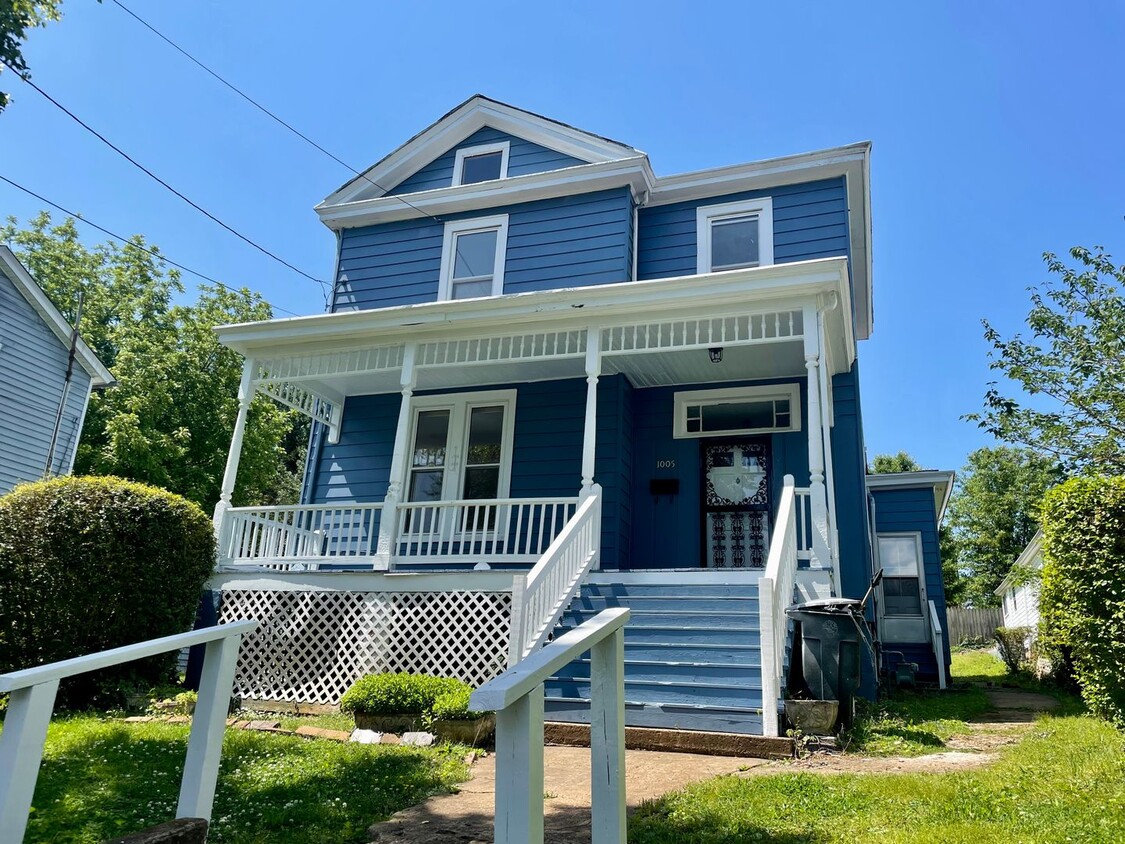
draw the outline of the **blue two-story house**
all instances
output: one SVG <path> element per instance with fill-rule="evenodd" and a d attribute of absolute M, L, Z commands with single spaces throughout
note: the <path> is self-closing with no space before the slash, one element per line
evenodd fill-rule
<path fill-rule="evenodd" d="M 608 605 L 629 605 L 634 613 L 626 633 L 627 719 L 632 724 L 777 734 L 786 644 L 785 608 L 800 596 L 862 596 L 873 574 L 876 534 L 866 480 L 857 348 L 872 332 L 869 143 L 658 178 L 646 154 L 628 145 L 476 95 L 330 195 L 315 210 L 339 240 L 335 284 L 328 314 L 220 328 L 221 341 L 246 356 L 242 403 L 216 519 L 224 568 L 274 571 L 454 572 L 511 579 L 511 661 L 528 654 L 557 629 Z M 246 407 L 259 392 L 316 420 L 300 504 L 273 508 L 231 508 Z M 581 721 L 589 686 L 588 666 L 579 661 L 548 686 L 547 716 Z M 900 601 L 929 630 L 925 606 Z"/>

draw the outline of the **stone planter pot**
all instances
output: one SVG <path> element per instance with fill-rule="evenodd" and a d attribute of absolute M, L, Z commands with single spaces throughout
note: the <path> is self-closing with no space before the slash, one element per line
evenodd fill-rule
<path fill-rule="evenodd" d="M 353 717 L 357 728 L 383 733 L 391 733 L 400 735 L 406 732 L 416 731 L 421 723 L 422 718 L 421 714 L 375 715 L 356 712 Z"/>
<path fill-rule="evenodd" d="M 832 735 L 839 712 L 839 702 L 834 700 L 786 700 L 784 703 L 786 716 L 793 728 L 806 735 Z"/>
<path fill-rule="evenodd" d="M 495 730 L 495 715 L 490 713 L 477 719 L 467 720 L 439 720 L 434 723 L 433 728 L 434 733 L 444 741 L 460 743 L 475 746 L 479 746 L 491 738 Z"/>

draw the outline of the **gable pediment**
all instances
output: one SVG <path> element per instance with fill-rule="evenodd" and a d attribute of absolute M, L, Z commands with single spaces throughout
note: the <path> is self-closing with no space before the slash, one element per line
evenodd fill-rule
<path fill-rule="evenodd" d="M 641 156 L 641 152 L 629 146 L 476 94 L 325 199 L 321 207 L 376 198 L 390 194 L 398 195 L 450 186 L 453 163 L 457 148 L 478 143 L 509 141 L 513 149 L 508 175 L 515 176 L 573 166 L 614 161 Z"/>

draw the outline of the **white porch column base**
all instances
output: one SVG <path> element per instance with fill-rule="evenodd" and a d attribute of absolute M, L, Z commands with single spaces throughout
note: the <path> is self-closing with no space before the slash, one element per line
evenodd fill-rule
<path fill-rule="evenodd" d="M 597 387 L 600 375 L 601 359 L 601 336 L 599 328 L 588 328 L 587 335 L 585 369 L 587 377 L 587 390 L 583 442 L 582 465 L 582 490 L 586 491 L 592 488 L 594 480 L 596 449 L 597 400 Z"/>

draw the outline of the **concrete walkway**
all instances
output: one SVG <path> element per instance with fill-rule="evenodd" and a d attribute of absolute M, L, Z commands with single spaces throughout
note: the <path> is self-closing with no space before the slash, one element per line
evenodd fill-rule
<path fill-rule="evenodd" d="M 489 755 L 474 763 L 472 780 L 462 784 L 459 794 L 437 796 L 397 814 L 387 822 L 374 825 L 369 830 L 372 840 L 384 844 L 468 844 L 492 842 L 495 775 L 495 755 Z M 583 844 L 590 841 L 590 753 L 588 748 L 549 746 L 545 748 L 545 839 L 551 844 Z M 769 764 L 762 759 L 632 750 L 626 751 L 626 780 L 627 802 L 630 808 L 690 783 L 723 774 L 730 774 Z"/>

